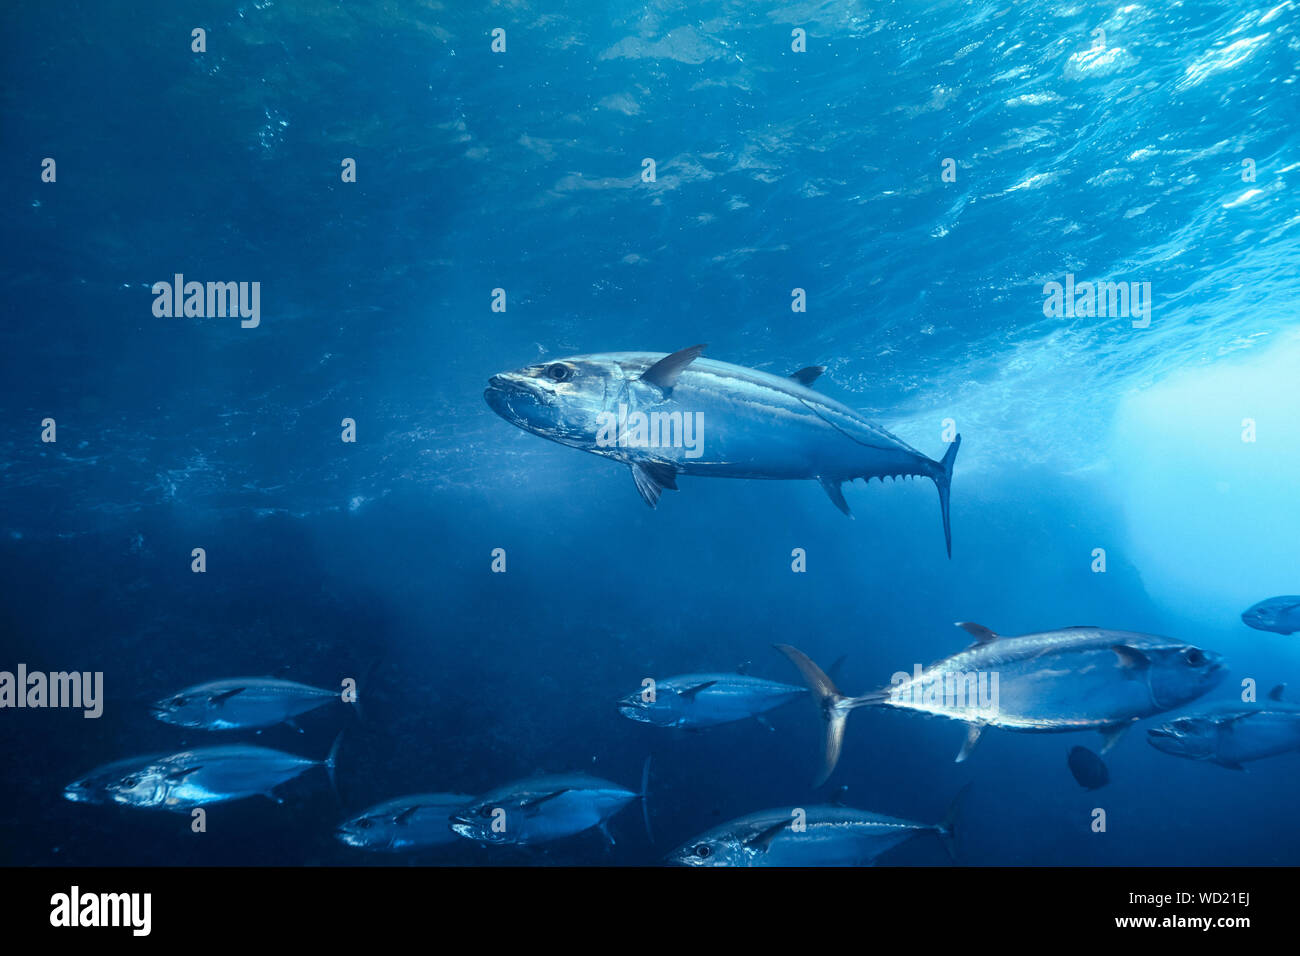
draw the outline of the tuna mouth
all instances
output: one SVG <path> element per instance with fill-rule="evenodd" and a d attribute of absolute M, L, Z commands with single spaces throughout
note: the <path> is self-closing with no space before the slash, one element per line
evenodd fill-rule
<path fill-rule="evenodd" d="M 1177 739 L 1177 733 L 1169 729 L 1161 727 L 1162 728 L 1152 728 L 1148 729 L 1148 735 L 1153 738 L 1172 739 Z"/>

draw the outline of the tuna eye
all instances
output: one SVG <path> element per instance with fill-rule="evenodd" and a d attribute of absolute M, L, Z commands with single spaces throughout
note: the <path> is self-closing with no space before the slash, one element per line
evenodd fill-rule
<path fill-rule="evenodd" d="M 1184 653 L 1185 659 L 1190 666 L 1197 667 L 1201 666 L 1205 661 L 1205 655 L 1199 648 L 1189 648 Z"/>
<path fill-rule="evenodd" d="M 366 830 L 370 829 L 373 825 L 372 821 L 367 818 L 363 818 L 357 821 L 357 826 L 359 829 Z"/>
<path fill-rule="evenodd" d="M 1192 729 L 1192 721 L 1185 719 L 1181 719 L 1176 721 L 1175 721 L 1173 726 L 1179 731 L 1184 732 L 1190 732 Z"/>
<path fill-rule="evenodd" d="M 177 696 L 172 700 L 173 705 L 177 707 L 183 707 L 187 702 L 186 698 L 182 696 Z"/>
<path fill-rule="evenodd" d="M 700 844 L 694 848 L 694 853 L 697 857 L 704 858 L 708 858 L 711 854 L 711 848 L 705 844 Z"/>
<path fill-rule="evenodd" d="M 123 786 L 129 788 L 133 788 L 139 784 L 139 778 L 134 776 L 126 777 L 122 782 Z"/>
<path fill-rule="evenodd" d="M 559 382 L 565 381 L 572 377 L 572 372 L 569 367 L 561 363 L 555 363 L 547 367 L 545 374 L 554 381 Z"/>
<path fill-rule="evenodd" d="M 492 807 L 484 806 L 479 809 L 478 814 L 480 817 L 487 818 L 492 815 Z"/>

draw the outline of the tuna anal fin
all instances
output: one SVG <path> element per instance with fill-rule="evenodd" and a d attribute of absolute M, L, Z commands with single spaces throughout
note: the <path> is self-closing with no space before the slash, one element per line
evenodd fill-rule
<path fill-rule="evenodd" d="M 967 736 L 954 762 L 960 763 L 965 762 L 973 751 L 979 740 L 983 731 L 983 725 L 977 724 L 972 724 L 968 726 Z"/>
<path fill-rule="evenodd" d="M 654 364 L 641 375 L 641 380 L 665 390 L 670 390 L 675 386 L 682 371 L 703 353 L 706 345 L 701 344 L 677 351 L 668 355 Z"/>
<path fill-rule="evenodd" d="M 841 482 L 828 478 L 820 478 L 819 481 L 833 504 L 844 514 L 850 518 L 853 516 L 844 496 Z"/>
<path fill-rule="evenodd" d="M 648 506 L 654 509 L 664 489 L 677 490 L 675 473 L 672 467 L 661 462 L 649 461 L 640 461 L 629 464 L 638 491 Z"/>

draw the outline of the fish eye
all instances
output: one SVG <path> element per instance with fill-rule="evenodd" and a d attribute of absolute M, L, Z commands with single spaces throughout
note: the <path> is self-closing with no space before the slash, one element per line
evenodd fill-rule
<path fill-rule="evenodd" d="M 556 382 L 562 382 L 567 380 L 572 377 L 572 371 L 568 366 L 561 363 L 554 363 L 546 368 L 545 373 L 547 377 Z"/>
<path fill-rule="evenodd" d="M 178 695 L 172 700 L 172 704 L 177 707 L 182 707 L 187 703 L 187 699 L 183 696 Z"/>
<path fill-rule="evenodd" d="M 139 777 L 135 776 L 128 776 L 122 780 L 122 785 L 128 788 L 133 788 L 139 784 Z"/>
<path fill-rule="evenodd" d="M 1199 648 L 1191 647 L 1184 650 L 1184 657 L 1189 666 L 1198 667 L 1205 663 L 1206 658 L 1204 653 Z"/>
<path fill-rule="evenodd" d="M 708 858 L 711 854 L 711 848 L 706 844 L 700 844 L 695 847 L 693 851 L 696 856 L 700 858 Z"/>
<path fill-rule="evenodd" d="M 1190 732 L 1193 728 L 1192 722 L 1187 718 L 1176 720 L 1173 724 L 1175 729 L 1182 732 Z"/>
<path fill-rule="evenodd" d="M 485 818 L 491 817 L 492 813 L 492 808 L 488 806 L 484 806 L 479 808 L 478 813 L 479 816 Z"/>
<path fill-rule="evenodd" d="M 366 830 L 370 829 L 373 825 L 372 821 L 368 818 L 361 818 L 356 823 L 356 825 L 359 829 Z"/>

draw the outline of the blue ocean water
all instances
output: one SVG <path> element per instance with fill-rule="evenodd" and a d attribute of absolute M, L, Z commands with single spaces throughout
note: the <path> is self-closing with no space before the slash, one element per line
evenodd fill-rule
<path fill-rule="evenodd" d="M 842 798 L 860 808 L 933 823 L 968 781 L 958 859 L 968 864 L 1296 864 L 1300 854 L 1292 813 L 1296 754 L 1255 762 L 1246 774 L 1156 753 L 1140 725 L 1107 756 L 1112 783 L 1089 794 L 1070 777 L 1065 754 L 1097 736 L 988 733 L 968 762 L 955 764 L 962 725 L 902 713 L 855 713 L 831 788 L 812 790 L 821 726 L 810 704 L 695 735 L 632 724 L 612 704 L 648 676 L 731 669 L 796 681 L 773 642 L 795 644 L 823 663 L 847 653 L 839 684 L 858 693 L 964 646 L 959 619 L 1012 635 L 1083 623 L 1169 635 L 1223 653 L 1232 671 L 1213 699 L 1236 700 L 1242 681 L 1300 684 L 1294 638 L 1247 629 L 1238 615 L 1256 599 L 1297 592 L 1300 222 L 1300 8 L 1294 3 L 994 3 L 392 4 L 265 1 L 171 4 L 9 3 L 1 13 L 4 140 L 0 571 L 0 669 L 103 671 L 105 712 L 6 710 L 1 716 L 0 860 L 15 864 L 375 863 L 332 836 L 343 815 L 404 792 L 484 790 L 536 772 L 588 771 L 634 787 L 649 754 L 654 846 L 631 808 L 613 820 L 614 848 L 593 831 L 534 851 L 460 844 L 399 859 L 426 864 L 648 864 L 691 835 L 753 810 Z M 815 483 L 686 479 L 651 512 L 624 468 L 512 429 L 481 398 L 490 374 L 576 353 L 674 350 L 700 342 L 711 358 L 778 373 L 825 364 L 818 387 L 938 459 L 949 418 L 964 436 L 952 486 L 953 559 L 945 558 L 936 497 L 928 481 L 850 487 L 848 522 Z M 62 787 L 99 763 L 213 741 L 151 719 L 147 703 L 202 679 L 273 672 L 326 687 L 371 668 L 362 727 L 339 707 L 250 739 L 319 758 L 346 725 L 338 773 L 342 810 L 318 772 L 293 783 L 282 806 L 261 799 L 212 807 L 204 835 L 183 816 L 65 802 Z M 261 322 L 154 315 L 154 282 L 259 281 Z M 1119 316 L 1046 316 L 1044 285 L 1066 279 L 1151 284 L 1149 327 Z M 946 864 L 939 841 L 915 839 L 884 862 Z"/>

